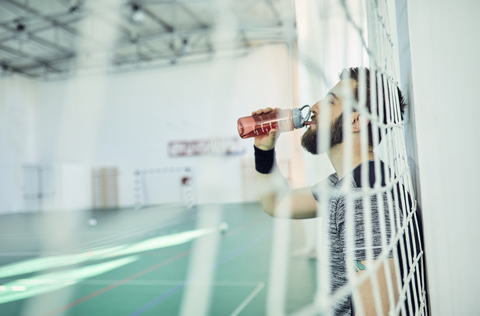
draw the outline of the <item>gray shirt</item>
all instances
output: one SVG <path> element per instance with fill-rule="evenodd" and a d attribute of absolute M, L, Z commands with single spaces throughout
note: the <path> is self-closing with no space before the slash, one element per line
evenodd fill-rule
<path fill-rule="evenodd" d="M 347 269 L 356 269 L 353 262 L 347 264 L 346 260 L 347 256 L 347 212 L 353 212 L 353 261 L 362 261 L 367 259 L 367 247 L 364 218 L 367 210 L 371 215 L 371 231 L 372 241 L 371 250 L 375 260 L 382 251 L 382 239 L 380 221 L 384 221 L 387 240 L 389 242 L 391 234 L 390 214 L 394 215 L 393 225 L 397 225 L 393 196 L 392 191 L 387 192 L 384 173 L 381 171 L 381 177 L 375 177 L 374 161 L 369 161 L 368 187 L 362 189 L 361 182 L 361 167 L 359 166 L 353 171 L 339 180 L 337 174 L 333 174 L 323 181 L 312 187 L 312 192 L 315 198 L 323 206 L 328 204 L 327 215 L 328 236 L 323 240 L 328 240 L 330 275 L 330 290 L 332 294 L 348 283 Z M 332 308 L 331 315 L 352 315 L 351 296 L 346 296 Z M 384 192 L 377 194 L 372 191 L 375 185 L 375 180 L 379 181 Z M 352 193 L 351 198 L 347 200 L 345 189 Z M 321 200 L 327 194 L 327 201 Z M 392 208 L 392 214 L 389 210 L 389 203 Z M 404 221 L 400 215 L 400 223 Z M 383 172 L 383 163 L 380 168 Z M 352 206 L 347 206 L 348 202 Z"/>

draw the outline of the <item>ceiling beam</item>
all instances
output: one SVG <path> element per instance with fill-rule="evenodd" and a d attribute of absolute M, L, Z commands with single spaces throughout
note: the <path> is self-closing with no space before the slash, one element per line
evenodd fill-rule
<path fill-rule="evenodd" d="M 108 66 L 119 63 L 111 70 L 122 69 L 122 64 L 154 65 L 156 60 L 162 64 L 172 63 L 176 60 L 183 62 L 210 56 L 215 52 L 244 51 L 263 45 L 282 42 L 284 40 L 281 28 L 281 18 L 276 0 L 263 0 L 241 5 L 244 21 L 237 14 L 238 24 L 227 41 L 213 41 L 212 35 L 215 30 L 210 15 L 204 15 L 202 10 L 210 11 L 215 8 L 210 0 L 165 0 L 161 1 L 141 0 L 141 9 L 148 19 L 148 24 L 132 25 L 128 23 L 128 16 L 120 15 L 133 0 L 123 0 L 115 4 L 106 4 L 99 1 L 83 7 L 77 14 L 73 15 L 68 10 L 52 13 L 28 5 L 28 1 L 20 0 L 0 0 L 0 5 L 12 11 L 18 18 L 0 24 L 0 29 L 5 29 L 0 40 L 0 50 L 6 53 L 0 62 L 13 71 L 32 77 L 48 81 L 48 73 L 57 78 L 71 76 L 74 68 L 91 67 L 95 68 L 99 66 L 74 62 L 82 54 L 77 51 L 79 41 L 87 44 L 85 52 L 94 57 L 98 54 L 110 53 L 114 56 L 108 60 Z M 95 39 L 78 24 L 73 24 L 91 17 L 113 25 L 121 35 L 112 46 Z M 25 32 L 28 37 L 23 43 L 28 45 L 22 49 L 15 46 L 18 42 L 16 20 L 24 18 L 27 26 Z M 164 11 L 152 11 L 155 4 L 172 7 L 179 13 L 178 20 L 170 20 Z M 264 17 L 250 16 L 246 13 L 261 1 L 262 9 L 266 10 Z M 188 51 L 184 51 L 181 46 L 176 45 L 180 40 L 187 41 L 190 46 Z M 52 31 L 60 31 L 69 37 L 48 37 Z M 194 4 L 202 3 L 198 10 Z M 137 49 L 132 50 L 134 44 Z M 11 41 L 6 44 L 1 43 Z"/>
<path fill-rule="evenodd" d="M 189 8 L 184 4 L 182 2 L 178 2 L 178 5 L 193 18 L 197 21 L 202 28 L 209 28 L 209 25 L 206 23 L 196 14 Z"/>
<path fill-rule="evenodd" d="M 2 0 L 2 1 L 10 4 L 17 7 L 31 15 L 40 16 L 46 21 L 50 23 L 50 28 L 58 27 L 62 28 L 67 32 L 78 37 L 81 36 L 78 31 L 70 27 L 68 24 L 76 22 L 85 18 L 86 14 L 81 15 L 81 16 L 74 19 L 65 23 L 60 22 L 57 20 L 47 15 L 43 15 L 39 12 L 27 6 L 17 2 L 13 0 Z M 38 29 L 28 33 L 32 33 L 45 30 L 49 28 L 48 26 L 41 29 Z"/>
<path fill-rule="evenodd" d="M 57 56 L 49 59 L 45 59 L 33 58 L 33 59 L 35 63 L 26 66 L 20 67 L 17 68 L 20 69 L 28 71 L 36 69 L 42 67 L 45 63 L 52 64 L 58 63 L 72 59 L 72 58 L 76 56 L 66 55 L 62 55 L 64 56 Z"/>
<path fill-rule="evenodd" d="M 26 54 L 22 51 L 5 46 L 0 44 L 0 50 L 4 51 L 16 57 L 21 56 L 29 58 L 31 58 L 30 56 Z"/>
<path fill-rule="evenodd" d="M 0 50 L 2 50 L 11 54 L 15 56 L 24 56 L 27 60 L 31 60 L 35 63 L 33 65 L 24 67 L 14 66 L 7 62 L 5 62 L 1 63 L 5 65 L 9 68 L 17 72 L 24 74 L 29 75 L 27 71 L 25 70 L 29 70 L 44 66 L 48 67 L 52 70 L 58 72 L 60 71 L 52 66 L 51 67 L 51 62 L 50 60 L 45 60 L 33 57 L 33 56 L 24 53 L 24 52 L 2 45 L 0 45 Z M 58 60 L 58 58 L 55 59 L 51 61 L 59 61 Z"/>
<path fill-rule="evenodd" d="M 142 12 L 143 10 L 144 14 L 148 16 L 153 20 L 163 27 L 167 32 L 172 33 L 174 32 L 174 27 L 169 24 L 162 19 L 156 15 L 151 11 L 145 7 L 142 7 Z"/>
<path fill-rule="evenodd" d="M 52 49 L 65 53 L 71 53 L 69 50 L 63 47 L 49 41 L 47 41 L 33 34 L 29 33 L 26 33 L 30 36 L 28 38 L 29 40 L 45 46 L 51 49 Z M 0 27 L 1 27 L 15 33 L 18 31 L 16 29 L 1 25 Z"/>

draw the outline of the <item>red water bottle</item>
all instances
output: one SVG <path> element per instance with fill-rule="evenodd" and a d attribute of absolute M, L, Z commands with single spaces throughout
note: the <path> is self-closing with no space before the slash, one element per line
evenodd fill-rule
<path fill-rule="evenodd" d="M 237 122 L 237 128 L 241 138 L 246 138 L 255 137 L 268 134 L 271 129 L 275 129 L 281 132 L 291 131 L 296 128 L 301 128 L 308 124 L 308 120 L 310 116 L 311 112 L 309 105 L 306 105 L 299 109 L 290 109 L 274 111 L 269 113 L 239 118 Z M 302 110 L 308 107 L 308 112 L 305 118 L 302 114 Z"/>

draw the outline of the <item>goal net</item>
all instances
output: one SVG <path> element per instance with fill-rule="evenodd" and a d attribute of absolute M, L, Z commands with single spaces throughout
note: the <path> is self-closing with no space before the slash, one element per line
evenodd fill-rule
<path fill-rule="evenodd" d="M 321 218 L 318 228 L 317 291 L 313 303 L 298 311 L 293 315 L 428 315 L 425 266 L 421 232 L 422 227 L 416 199 L 419 188 L 413 186 L 405 137 L 405 132 L 408 109 L 407 91 L 401 91 L 399 54 L 395 14 L 395 2 L 386 0 L 367 0 L 358 2 L 342 0 L 316 1 L 300 0 L 295 2 L 295 18 L 285 13 L 285 20 L 296 20 L 289 27 L 296 28 L 297 36 L 295 40 L 286 38 L 293 66 L 291 70 L 292 77 L 298 70 L 298 98 L 301 104 L 311 104 L 318 101 L 317 141 L 315 149 L 320 155 L 327 152 L 333 164 L 354 171 L 317 180 L 311 190 L 319 204 L 316 215 Z M 288 313 L 282 303 L 287 296 L 288 246 L 290 226 L 278 220 L 275 224 L 267 308 L 268 315 L 283 315 Z M 337 97 L 344 101 L 341 116 L 337 117 L 335 102 Z M 331 149 L 338 143 L 342 144 L 341 160 L 335 161 L 337 152 Z M 326 169 L 317 158 L 313 169 Z M 346 84 L 336 85 L 339 81 L 356 83 L 353 89 Z"/>
<path fill-rule="evenodd" d="M 137 169 L 134 173 L 134 194 L 135 208 L 139 209 L 147 206 L 167 204 L 177 204 L 185 206 L 190 209 L 195 203 L 194 180 L 194 175 L 191 167 L 178 167 L 164 167 Z"/>

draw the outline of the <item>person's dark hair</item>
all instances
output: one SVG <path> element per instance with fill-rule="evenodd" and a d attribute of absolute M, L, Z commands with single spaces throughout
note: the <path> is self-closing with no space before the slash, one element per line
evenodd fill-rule
<path fill-rule="evenodd" d="M 397 123 L 403 120 L 403 116 L 406 106 L 406 102 L 398 86 L 391 84 L 384 84 L 388 81 L 385 75 L 375 70 L 371 70 L 365 67 L 353 67 L 344 69 L 340 74 L 340 79 L 348 78 L 348 77 L 356 81 L 357 85 L 354 91 L 354 97 L 357 102 L 359 101 L 359 85 L 362 84 L 359 80 L 361 69 L 365 72 L 366 106 L 371 114 L 372 113 L 371 104 L 371 96 L 370 77 L 371 75 L 375 76 L 375 81 L 376 85 L 375 87 L 377 106 L 377 114 L 380 121 L 381 121 L 382 117 L 380 117 L 380 106 L 378 106 L 379 93 L 378 95 L 379 87 L 379 79 L 383 82 L 382 86 L 383 96 L 383 124 Z M 390 110 L 390 115 L 387 115 L 387 98 L 389 101 L 389 105 L 393 103 L 392 97 L 393 94 L 391 90 L 396 88 L 398 97 L 400 110 L 400 118 Z M 368 131 L 369 145 L 371 146 L 378 145 L 373 143 L 373 127 L 371 121 L 368 125 Z M 378 130 L 378 138 L 380 143 L 382 137 L 380 127 Z"/>

